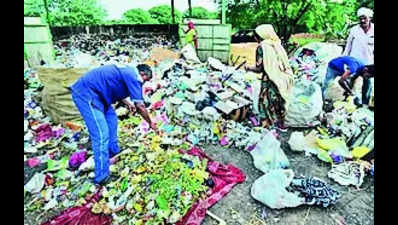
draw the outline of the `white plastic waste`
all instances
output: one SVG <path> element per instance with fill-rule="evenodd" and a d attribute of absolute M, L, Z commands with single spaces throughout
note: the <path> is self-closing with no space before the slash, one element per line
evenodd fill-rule
<path fill-rule="evenodd" d="M 290 147 L 293 151 L 301 152 L 306 150 L 306 144 L 304 136 L 302 132 L 293 132 L 291 135 L 290 139 L 289 139 L 288 143 Z"/>
<path fill-rule="evenodd" d="M 280 142 L 275 138 L 272 132 L 268 132 L 257 144 L 255 148 L 250 152 L 253 158 L 255 167 L 265 173 L 269 172 L 271 170 L 285 168 L 289 167 L 289 161 L 280 146 Z"/>
<path fill-rule="evenodd" d="M 28 192 L 32 193 L 36 193 L 40 192 L 43 187 L 44 187 L 45 179 L 45 175 L 41 173 L 36 173 L 29 181 L 24 187 L 24 189 Z"/>
<path fill-rule="evenodd" d="M 297 194 L 287 191 L 286 189 L 290 184 L 293 179 L 294 175 L 293 170 L 275 169 L 277 170 L 272 170 L 255 181 L 252 186 L 251 190 L 251 194 L 253 198 L 273 209 L 278 209 L 292 207 L 296 207 L 305 203 L 305 198 L 299 198 Z"/>

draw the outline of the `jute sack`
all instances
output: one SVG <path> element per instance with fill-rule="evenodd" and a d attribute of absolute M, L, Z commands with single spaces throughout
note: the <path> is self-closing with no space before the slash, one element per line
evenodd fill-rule
<path fill-rule="evenodd" d="M 72 99 L 70 91 L 68 87 L 89 70 L 86 68 L 47 68 L 41 67 L 37 69 L 39 77 L 44 87 L 41 93 L 41 102 L 44 112 L 52 118 L 54 122 L 63 124 L 68 121 L 76 121 L 81 120 L 81 116 Z"/>

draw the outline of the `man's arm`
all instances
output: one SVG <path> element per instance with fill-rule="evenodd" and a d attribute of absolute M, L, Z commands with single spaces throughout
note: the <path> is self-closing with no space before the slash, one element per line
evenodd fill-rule
<path fill-rule="evenodd" d="M 158 135 L 159 133 L 155 123 L 152 123 L 151 119 L 147 110 L 146 109 L 144 104 L 142 103 L 135 103 L 136 108 L 137 106 L 138 112 L 146 121 L 150 126 L 152 130 L 153 129 Z"/>
<path fill-rule="evenodd" d="M 136 108 L 134 105 L 134 103 L 133 103 L 127 98 L 126 98 L 121 101 L 125 104 L 126 104 L 131 112 L 135 112 Z"/>
<path fill-rule="evenodd" d="M 348 83 L 347 79 L 351 73 L 350 74 L 350 70 L 346 70 L 339 80 L 338 82 L 343 89 L 352 96 L 354 95 L 352 91 L 351 90 L 350 85 Z"/>
<path fill-rule="evenodd" d="M 145 120 L 147 122 L 150 124 L 152 124 L 152 122 L 150 118 L 149 114 L 146 109 L 144 104 L 142 103 L 135 103 L 135 105 L 138 110 L 137 110 L 138 112 Z"/>

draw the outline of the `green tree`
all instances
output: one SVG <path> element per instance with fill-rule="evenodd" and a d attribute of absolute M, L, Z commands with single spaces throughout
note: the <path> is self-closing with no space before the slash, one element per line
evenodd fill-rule
<path fill-rule="evenodd" d="M 43 15 L 45 12 L 44 4 L 43 0 L 25 0 L 24 3 L 24 16 L 32 16 L 37 17 Z"/>
<path fill-rule="evenodd" d="M 211 12 L 206 9 L 202 7 L 192 7 L 192 18 L 203 19 L 217 19 L 218 17 L 218 13 L 216 12 Z M 189 10 L 185 10 L 183 14 L 183 18 L 188 18 L 190 17 L 189 12 Z"/>
<path fill-rule="evenodd" d="M 65 26 L 70 25 L 74 26 L 79 25 L 93 25 L 100 24 L 104 23 L 104 19 L 106 16 L 106 11 L 99 5 L 97 0 L 53 0 L 53 4 L 49 5 L 50 14 L 49 19 L 51 25 L 56 26 Z"/>
<path fill-rule="evenodd" d="M 146 11 L 138 8 L 134 9 L 131 9 L 123 13 L 122 19 L 126 22 L 132 24 L 156 24 L 159 22 L 155 19 L 151 18 L 150 14 Z"/>
<path fill-rule="evenodd" d="M 234 29 L 252 29 L 261 24 L 272 24 L 282 41 L 284 45 L 287 45 L 291 35 L 299 30 L 307 32 L 312 32 L 326 34 L 330 37 L 341 38 L 346 38 L 348 29 L 353 23 L 357 23 L 356 10 L 362 5 L 369 1 L 346 0 L 342 1 L 319 0 L 286 0 L 282 1 L 278 0 L 229 0 L 227 6 L 227 22 L 231 24 Z M 220 3 L 220 0 L 215 1 Z"/>
<path fill-rule="evenodd" d="M 148 11 L 151 17 L 152 18 L 159 22 L 161 24 L 172 24 L 171 11 L 171 7 L 167 5 L 161 5 L 159 6 L 153 7 Z M 174 12 L 175 14 L 175 21 L 176 23 L 180 23 L 182 18 L 182 15 L 176 8 Z"/>
<path fill-rule="evenodd" d="M 50 25 L 55 26 L 66 26 L 89 25 L 102 24 L 106 15 L 106 11 L 99 5 L 97 0 L 47 0 L 47 3 L 49 11 L 49 16 L 48 21 Z M 46 17 L 45 13 L 44 0 L 24 0 L 24 16 L 39 16 Z"/>

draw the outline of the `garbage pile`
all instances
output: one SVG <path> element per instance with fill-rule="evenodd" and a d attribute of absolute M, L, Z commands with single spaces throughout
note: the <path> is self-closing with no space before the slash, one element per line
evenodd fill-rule
<path fill-rule="evenodd" d="M 256 107 L 258 100 L 259 75 L 238 70 L 210 57 L 206 62 L 200 62 L 191 47 L 182 49 L 180 59 L 164 60 L 153 66 L 154 78 L 144 86 L 144 99 L 153 119 L 161 131 L 161 135 L 155 135 L 142 118 L 131 114 L 123 104 L 117 105 L 116 112 L 119 118 L 118 137 L 122 152 L 111 160 L 111 181 L 103 187 L 102 196 L 92 207 L 91 213 L 111 215 L 114 223 L 151 224 L 192 222 L 199 225 L 205 213 L 198 219 L 193 219 L 195 210 L 205 210 L 221 198 L 218 192 L 227 193 L 236 184 L 244 181 L 245 175 L 236 167 L 220 164 L 207 157 L 198 147 L 204 148 L 209 144 L 217 144 L 224 148 L 235 148 L 247 151 L 253 156 L 254 166 L 265 174 L 253 183 L 251 194 L 254 198 L 272 208 L 294 207 L 304 204 L 327 207 L 340 199 L 340 194 L 319 178 L 294 176 L 287 158 L 280 146 L 277 129 L 260 127 L 256 117 Z M 54 124 L 50 118 L 44 114 L 40 106 L 40 91 L 42 87 L 35 71 L 28 69 L 24 75 L 24 125 L 25 199 L 31 200 L 24 205 L 26 211 L 61 209 L 84 205 L 89 202 L 85 197 L 94 195 L 99 189 L 92 183 L 94 162 L 87 132 L 83 123 Z M 358 160 L 374 149 L 374 125 L 373 112 L 364 108 L 357 108 L 350 99 L 346 101 L 336 101 L 325 113 L 318 83 L 305 76 L 297 76 L 287 118 L 292 127 L 317 127 L 306 132 L 293 132 L 288 143 L 293 151 L 315 154 L 320 160 L 333 164 L 329 176 L 340 184 L 360 186 L 363 180 L 365 168 Z M 64 67 L 75 67 L 84 60 L 76 60 L 76 54 L 88 56 L 88 65 L 94 57 L 98 64 L 123 63 L 131 59 L 141 61 L 149 57 L 150 51 L 140 49 L 127 40 L 98 41 L 102 39 L 83 36 L 72 40 L 72 45 L 65 44 L 61 41 L 56 44 L 61 50 L 57 62 Z M 314 77 L 315 70 L 310 71 L 309 77 Z M 86 37 L 89 41 L 80 41 Z M 215 201 L 211 196 L 218 196 Z"/>
<path fill-rule="evenodd" d="M 78 34 L 76 35 L 72 35 L 66 39 L 58 40 L 54 42 L 54 47 L 56 54 L 56 64 L 50 66 L 67 67 L 79 67 L 96 66 L 105 64 L 120 63 L 133 60 L 136 63 L 145 61 L 145 59 L 149 57 L 152 48 L 161 47 L 171 49 L 176 49 L 177 40 L 171 40 L 165 35 L 155 35 L 147 34 L 144 36 L 123 35 L 119 35 L 116 37 L 109 34 Z"/>

